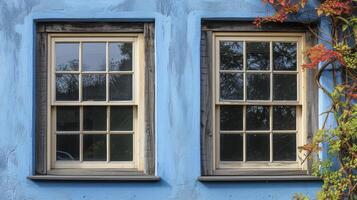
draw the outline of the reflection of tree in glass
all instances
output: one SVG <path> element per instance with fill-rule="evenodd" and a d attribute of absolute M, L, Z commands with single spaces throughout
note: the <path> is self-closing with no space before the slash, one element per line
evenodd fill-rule
<path fill-rule="evenodd" d="M 296 108 L 293 106 L 274 106 L 273 111 L 273 129 L 278 130 L 295 130 L 296 126 Z"/>
<path fill-rule="evenodd" d="M 57 64 L 57 71 L 74 71 L 78 70 L 79 62 L 79 60 L 78 59 L 74 59 L 69 61 L 65 63 L 63 63 Z"/>
<path fill-rule="evenodd" d="M 269 130 L 269 107 L 267 106 L 247 106 L 247 129 L 250 130 Z"/>
<path fill-rule="evenodd" d="M 221 41 L 220 44 L 220 68 L 223 70 L 231 70 L 233 69 L 238 70 L 242 70 L 243 68 L 243 42 L 222 41 Z"/>
<path fill-rule="evenodd" d="M 243 98 L 243 77 L 242 73 L 221 73 L 220 78 L 220 95 L 221 99 L 227 99 L 234 100 L 234 99 L 238 100 L 242 100 Z"/>
<path fill-rule="evenodd" d="M 109 48 L 110 54 L 110 69 L 113 71 L 130 71 L 132 67 L 132 43 L 111 43 Z"/>
<path fill-rule="evenodd" d="M 247 66 L 249 70 L 267 70 L 269 69 L 270 51 L 269 42 L 247 42 L 246 45 L 246 50 L 247 54 L 246 56 L 247 62 Z"/>
<path fill-rule="evenodd" d="M 113 100 L 131 100 L 132 98 L 132 75 L 111 75 L 110 78 L 110 99 Z"/>
<path fill-rule="evenodd" d="M 274 70 L 296 70 L 297 61 L 296 58 L 297 54 L 296 49 L 296 43 L 280 42 L 274 42 L 273 45 L 273 50 Z"/>
<path fill-rule="evenodd" d="M 248 74 L 247 77 L 247 98 L 250 100 L 268 100 L 270 97 L 270 75 L 268 74 Z"/>
<path fill-rule="evenodd" d="M 83 100 L 105 100 L 106 98 L 106 94 L 105 90 L 106 80 L 105 75 L 95 74 L 92 74 L 88 75 L 83 75 Z"/>
<path fill-rule="evenodd" d="M 56 75 L 56 99 L 59 100 L 74 100 L 78 99 L 78 75 L 70 74 L 60 74 Z"/>

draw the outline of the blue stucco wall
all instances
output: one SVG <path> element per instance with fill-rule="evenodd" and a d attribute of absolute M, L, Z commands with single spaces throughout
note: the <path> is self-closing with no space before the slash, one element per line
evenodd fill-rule
<path fill-rule="evenodd" d="M 305 193 L 313 197 L 320 186 L 319 182 L 262 182 L 240 183 L 204 183 L 197 181 L 200 171 L 200 88 L 199 73 L 200 23 L 202 18 L 248 18 L 267 14 L 270 9 L 261 3 L 261 0 L 146 0 L 0 0 L 0 200 L 16 199 L 23 200 L 48 200 L 81 199 L 87 200 L 100 199 L 140 200 L 161 199 L 195 200 L 255 199 L 290 199 L 295 192 Z M 68 19 L 124 20 L 147 19 L 154 19 L 156 24 L 156 105 L 156 123 L 157 175 L 161 177 L 161 182 L 145 183 L 63 182 L 34 182 L 25 178 L 33 173 L 33 145 L 34 127 L 33 98 L 34 94 L 33 39 L 34 19 Z"/>

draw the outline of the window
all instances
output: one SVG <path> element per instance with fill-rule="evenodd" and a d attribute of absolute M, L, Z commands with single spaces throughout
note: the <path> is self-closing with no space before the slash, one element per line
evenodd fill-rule
<path fill-rule="evenodd" d="M 201 96 L 202 110 L 201 118 L 202 124 L 202 175 L 308 175 L 308 162 L 302 163 L 303 153 L 298 151 L 297 147 L 306 143 L 308 138 L 307 111 L 310 100 L 306 100 L 307 75 L 301 67 L 305 37 L 305 33 L 237 32 L 203 31 L 201 51 L 203 55 L 201 58 L 202 62 L 201 82 L 202 90 Z"/>
<path fill-rule="evenodd" d="M 214 34 L 215 47 L 214 51 L 215 59 L 215 93 L 216 98 L 214 115 L 216 119 L 215 127 L 216 131 L 215 138 L 216 144 L 216 162 L 218 168 L 299 168 L 297 147 L 302 141 L 300 124 L 302 103 L 300 99 L 301 72 L 298 67 L 300 61 L 297 55 L 301 55 L 301 37 L 291 36 L 270 37 L 258 35 L 254 36 L 235 35 Z"/>
<path fill-rule="evenodd" d="M 83 37 L 81 35 L 73 36 L 49 34 L 51 50 L 50 57 L 51 61 L 50 70 L 51 83 L 49 97 L 51 101 L 49 107 L 50 111 L 51 131 L 48 137 L 51 141 L 51 167 L 56 168 L 135 168 L 139 170 L 143 170 L 142 156 L 143 152 L 143 143 L 139 141 L 143 136 L 144 98 L 143 89 L 142 74 L 139 67 L 144 63 L 140 60 L 142 53 L 142 34 L 125 35 L 121 34 L 104 36 L 90 35 Z"/>
<path fill-rule="evenodd" d="M 52 24 L 40 23 L 38 30 L 38 44 L 37 120 L 36 128 L 37 136 L 37 145 L 42 148 L 37 148 L 36 175 L 154 175 L 153 124 L 153 38 L 153 27 L 151 23 L 124 24 L 106 23 L 87 23 L 88 27 L 81 24 L 66 24 L 58 23 Z M 86 33 L 74 33 L 79 30 Z M 43 136 L 47 140 L 40 140 Z"/>

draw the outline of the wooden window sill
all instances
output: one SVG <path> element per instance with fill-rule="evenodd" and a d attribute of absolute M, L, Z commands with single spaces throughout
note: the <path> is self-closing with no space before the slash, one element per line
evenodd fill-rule
<path fill-rule="evenodd" d="M 112 181 L 133 182 L 155 182 L 160 181 L 160 177 L 158 176 L 143 175 L 133 176 L 110 176 L 90 175 L 81 176 L 71 175 L 35 175 L 31 176 L 28 176 L 27 178 L 34 181 Z"/>
<path fill-rule="evenodd" d="M 240 182 L 259 181 L 321 181 L 320 177 L 306 175 L 302 175 L 292 176 L 294 175 L 288 176 L 290 175 L 284 176 L 270 176 L 266 175 L 268 176 L 202 176 L 198 177 L 198 180 L 202 182 Z"/>

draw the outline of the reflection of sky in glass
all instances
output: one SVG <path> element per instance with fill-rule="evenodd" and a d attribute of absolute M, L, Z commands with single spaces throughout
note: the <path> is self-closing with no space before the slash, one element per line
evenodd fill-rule
<path fill-rule="evenodd" d="M 224 41 L 220 41 L 220 68 L 223 70 L 242 70 L 243 68 L 243 42 Z"/>
<path fill-rule="evenodd" d="M 296 70 L 297 60 L 297 48 L 296 43 L 282 42 L 273 42 L 273 62 L 274 70 Z"/>
<path fill-rule="evenodd" d="M 106 65 L 106 43 L 83 43 L 83 71 L 105 71 Z"/>
<path fill-rule="evenodd" d="M 220 76 L 220 98 L 226 100 L 242 100 L 243 98 L 243 74 L 241 73 L 221 73 Z"/>
<path fill-rule="evenodd" d="M 56 77 L 56 100 L 78 100 L 78 75 L 70 74 L 57 74 Z"/>
<path fill-rule="evenodd" d="M 56 55 L 56 70 L 59 71 L 77 71 L 78 69 L 79 55 L 79 43 L 56 43 L 55 47 Z"/>
<path fill-rule="evenodd" d="M 247 66 L 248 70 L 269 70 L 270 64 L 270 47 L 269 42 L 247 42 L 246 45 L 246 54 Z"/>
<path fill-rule="evenodd" d="M 110 70 L 113 71 L 131 71 L 132 69 L 132 43 L 109 43 L 109 54 Z"/>

